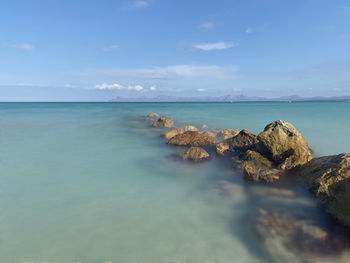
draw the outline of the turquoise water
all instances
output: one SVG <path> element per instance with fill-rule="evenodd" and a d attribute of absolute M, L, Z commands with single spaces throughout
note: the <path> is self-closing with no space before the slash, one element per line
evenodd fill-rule
<path fill-rule="evenodd" d="M 252 231 L 249 219 L 255 203 L 246 191 L 241 175 L 216 158 L 209 162 L 193 165 L 171 158 L 177 149 L 165 144 L 158 129 L 149 128 L 138 116 L 153 112 L 172 117 L 184 123 L 199 125 L 205 124 L 213 128 L 245 128 L 255 133 L 259 132 L 271 121 L 281 119 L 292 123 L 304 134 L 315 156 L 350 152 L 350 103 L 341 102 L 265 103 L 2 103 L 0 107 L 0 262 L 137 262 L 267 262 L 266 256 L 261 249 Z M 294 202 L 306 203 L 316 209 L 313 198 L 306 196 L 294 198 Z M 219 184 L 228 180 L 234 183 L 226 195 Z"/>

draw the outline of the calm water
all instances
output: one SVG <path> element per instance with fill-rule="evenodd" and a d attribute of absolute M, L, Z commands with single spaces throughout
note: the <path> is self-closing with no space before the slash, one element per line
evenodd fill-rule
<path fill-rule="evenodd" d="M 165 144 L 158 130 L 147 127 L 137 116 L 153 112 L 172 117 L 184 123 L 199 125 L 205 124 L 213 128 L 245 128 L 257 134 L 270 122 L 279 119 L 291 122 L 303 133 L 316 156 L 350 152 L 350 103 L 340 102 L 306 103 L 10 103 L 0 104 L 0 262 L 79 262 L 83 263 L 102 262 L 268 262 L 253 233 L 250 220 L 252 211 L 262 199 L 257 197 L 263 192 L 254 192 L 254 187 L 247 192 L 240 174 L 233 172 L 227 164 L 215 158 L 210 162 L 194 165 L 170 158 L 178 150 Z M 303 203 L 318 211 L 313 199 L 306 194 L 299 198 L 293 198 L 293 203 Z M 232 186 L 224 189 L 219 185 L 227 180 L 233 182 Z M 266 202 L 274 201 L 266 198 Z"/>

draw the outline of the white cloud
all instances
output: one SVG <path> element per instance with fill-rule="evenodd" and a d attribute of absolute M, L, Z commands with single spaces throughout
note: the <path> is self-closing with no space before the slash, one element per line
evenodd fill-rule
<path fill-rule="evenodd" d="M 184 80 L 188 79 L 191 80 L 195 79 L 206 80 L 219 80 L 235 78 L 239 68 L 236 66 L 228 66 L 206 65 L 191 65 L 183 64 L 181 65 L 177 65 L 161 67 L 126 69 L 119 68 L 103 69 L 89 69 L 77 74 L 88 78 L 117 79 L 122 79 L 126 81 L 131 80 L 137 80 L 141 81 L 150 80 L 152 81 L 157 80 Z"/>
<path fill-rule="evenodd" d="M 150 89 L 152 91 L 156 91 L 157 90 L 156 86 L 151 86 Z"/>
<path fill-rule="evenodd" d="M 103 90 L 120 90 L 125 89 L 124 87 L 119 84 L 116 83 L 112 84 L 102 83 L 104 84 L 95 85 L 94 89 Z"/>
<path fill-rule="evenodd" d="M 230 48 L 235 47 L 239 45 L 237 42 L 225 42 L 221 41 L 223 42 L 208 43 L 204 43 L 196 44 L 193 46 L 197 49 L 203 50 L 204 51 L 221 50 Z"/>
<path fill-rule="evenodd" d="M 25 43 L 20 43 L 22 44 L 16 44 L 11 46 L 14 48 L 19 49 L 26 50 L 28 51 L 33 49 L 34 47 L 32 45 Z"/>
<path fill-rule="evenodd" d="M 149 2 L 142 0 L 138 0 L 134 2 L 131 6 L 131 8 L 145 8 L 149 6 Z"/>
<path fill-rule="evenodd" d="M 130 86 L 126 87 L 117 83 L 107 84 L 109 83 L 103 83 L 101 84 L 95 85 L 94 89 L 101 90 L 125 90 L 138 91 L 142 91 L 143 89 L 144 88 L 140 85 Z"/>
<path fill-rule="evenodd" d="M 248 27 L 245 32 L 248 34 L 253 33 L 254 32 L 253 28 L 249 27 Z"/>
<path fill-rule="evenodd" d="M 111 46 L 103 48 L 103 51 L 107 52 L 112 51 L 120 48 L 119 47 L 118 45 L 111 45 Z"/>
<path fill-rule="evenodd" d="M 234 88 L 233 90 L 236 92 L 240 92 L 244 90 L 241 88 Z"/>
<path fill-rule="evenodd" d="M 197 91 L 200 92 L 205 92 L 207 90 L 200 88 L 198 88 Z"/>
<path fill-rule="evenodd" d="M 199 27 L 205 29 L 213 29 L 215 27 L 214 23 L 210 22 L 205 22 L 201 23 Z"/>
<path fill-rule="evenodd" d="M 130 86 L 127 88 L 128 90 L 141 91 L 143 90 L 143 87 L 141 85 L 138 85 L 134 86 Z"/>

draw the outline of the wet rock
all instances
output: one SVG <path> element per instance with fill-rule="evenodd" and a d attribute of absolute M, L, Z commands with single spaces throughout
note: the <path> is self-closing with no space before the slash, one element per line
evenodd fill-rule
<path fill-rule="evenodd" d="M 261 181 L 272 182 L 278 180 L 283 171 L 276 169 L 271 161 L 264 157 L 259 153 L 254 151 L 248 150 L 245 157 L 246 161 L 242 164 L 244 177 L 246 180 L 253 181 Z"/>
<path fill-rule="evenodd" d="M 225 140 L 233 137 L 237 135 L 240 131 L 241 130 L 233 129 L 223 129 L 225 130 L 221 130 L 217 135 L 217 139 L 220 140 Z"/>
<path fill-rule="evenodd" d="M 305 139 L 299 131 L 292 125 L 283 121 L 279 120 L 273 122 L 266 126 L 263 132 L 258 135 L 258 137 L 262 144 L 267 150 L 268 154 L 272 160 L 278 164 L 282 169 L 286 169 L 288 170 L 298 166 L 306 163 L 312 159 L 311 153 L 307 143 Z"/>
<path fill-rule="evenodd" d="M 209 156 L 208 152 L 203 149 L 204 148 L 198 147 L 190 147 L 190 148 L 185 151 L 186 152 L 181 153 L 182 158 L 185 160 L 198 161 L 202 161 L 208 158 L 209 158 Z"/>
<path fill-rule="evenodd" d="M 329 187 L 329 193 L 330 197 L 329 198 L 326 202 L 326 211 L 328 212 L 337 218 L 342 224 L 346 226 L 350 226 L 350 178 L 345 179 L 339 182 L 335 183 Z"/>
<path fill-rule="evenodd" d="M 217 144 L 218 142 L 215 138 L 206 134 L 201 133 L 197 131 L 188 131 L 181 134 L 179 134 L 167 140 L 166 143 L 181 146 L 209 146 Z"/>
<path fill-rule="evenodd" d="M 163 128 L 163 127 L 170 128 L 174 125 L 174 120 L 170 118 L 164 117 L 160 117 L 157 121 L 153 122 L 152 126 L 154 127 L 158 127 Z"/>
<path fill-rule="evenodd" d="M 153 113 L 149 113 L 147 116 L 147 117 L 152 118 L 159 118 L 160 117 L 157 113 L 151 112 Z"/>
<path fill-rule="evenodd" d="M 198 131 L 198 130 L 195 126 L 191 125 L 188 125 L 184 127 L 184 130 L 187 131 Z"/>
<path fill-rule="evenodd" d="M 175 128 L 171 130 L 166 132 L 164 135 L 166 139 L 169 139 L 179 134 L 183 133 L 183 129 L 179 128 Z"/>
<path fill-rule="evenodd" d="M 226 143 L 223 142 L 216 145 L 216 150 L 217 154 L 223 156 L 227 154 L 228 152 L 229 154 L 230 146 Z"/>
<path fill-rule="evenodd" d="M 226 145 L 229 145 L 229 149 L 224 151 L 224 154 L 229 153 L 233 153 L 233 152 L 241 154 L 246 152 L 248 150 L 255 150 L 257 147 L 259 143 L 257 136 L 250 132 L 246 130 L 241 130 L 237 135 L 231 138 L 224 140 L 223 144 L 224 143 L 222 148 L 226 148 Z"/>
<path fill-rule="evenodd" d="M 336 183 L 350 177 L 350 153 L 346 153 L 342 154 L 315 158 L 313 159 L 306 164 L 301 167 L 295 172 L 300 175 L 301 180 L 305 182 L 309 189 L 313 191 L 317 196 L 329 196 L 329 187 L 335 183 Z"/>

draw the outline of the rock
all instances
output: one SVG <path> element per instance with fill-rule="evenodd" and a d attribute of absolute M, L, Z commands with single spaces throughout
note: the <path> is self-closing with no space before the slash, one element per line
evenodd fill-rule
<path fill-rule="evenodd" d="M 350 153 L 344 153 L 342 154 L 322 157 L 313 159 L 296 170 L 295 172 L 299 177 L 316 196 L 318 197 L 321 204 L 325 209 L 329 213 L 345 226 L 350 226 Z"/>
<path fill-rule="evenodd" d="M 280 169 L 275 169 L 273 163 L 269 160 L 261 155 L 260 153 L 254 151 L 248 150 L 246 154 L 246 159 L 248 160 L 244 162 L 242 166 L 243 166 L 243 171 L 244 177 L 246 180 L 253 181 L 261 181 L 272 182 L 278 180 L 283 171 L 279 170 Z"/>
<path fill-rule="evenodd" d="M 203 148 L 199 147 L 190 147 L 189 149 L 182 153 L 181 154 L 181 155 L 184 160 L 201 161 L 205 159 L 209 158 L 209 154 Z"/>
<path fill-rule="evenodd" d="M 171 128 L 174 124 L 174 120 L 170 118 L 164 117 L 160 117 L 157 121 L 153 122 L 152 126 L 155 127 L 159 127 L 163 128 L 161 127 Z"/>
<path fill-rule="evenodd" d="M 283 121 L 279 120 L 273 122 L 269 124 L 265 127 L 263 132 L 258 135 L 258 138 L 266 149 L 268 154 L 274 162 L 276 162 L 283 169 L 288 170 L 298 166 L 306 163 L 312 159 L 311 153 L 307 143 L 305 139 L 299 131 L 292 125 Z"/>
<path fill-rule="evenodd" d="M 296 218 L 297 217 L 283 215 L 277 212 L 263 209 L 259 209 L 254 219 L 254 230 L 258 237 L 262 242 L 264 248 L 272 259 L 272 262 L 288 262 L 292 263 L 299 262 L 320 262 L 316 257 L 323 255 L 330 254 L 344 250 L 346 243 L 337 237 L 331 235 L 326 231 L 320 227 L 310 222 Z"/>
<path fill-rule="evenodd" d="M 330 198 L 327 200 L 326 205 L 326 211 L 328 212 L 338 219 L 342 224 L 346 226 L 350 226 L 350 177 L 339 182 L 335 183 L 329 187 L 329 192 Z"/>
<path fill-rule="evenodd" d="M 198 131 L 198 130 L 195 126 L 191 125 L 188 125 L 184 127 L 184 130 L 187 131 Z"/>
<path fill-rule="evenodd" d="M 179 134 L 167 140 L 166 143 L 175 145 L 184 146 L 209 146 L 217 144 L 218 142 L 215 138 L 206 134 L 201 133 L 197 131 L 188 131 L 181 134 Z"/>
<path fill-rule="evenodd" d="M 335 183 L 339 182 L 347 178 L 350 178 L 350 153 L 346 153 L 342 154 L 322 157 L 318 158 L 315 158 L 310 161 L 296 170 L 296 174 L 300 175 L 300 179 L 305 182 L 309 189 L 314 192 L 318 196 L 330 196 L 329 187 Z"/>
<path fill-rule="evenodd" d="M 217 135 L 217 139 L 220 140 L 225 140 L 233 137 L 237 135 L 240 131 L 236 129 L 223 129 L 225 130 L 221 130 Z"/>
<path fill-rule="evenodd" d="M 222 156 L 226 155 L 229 151 L 230 150 L 230 146 L 226 143 L 223 142 L 216 145 L 216 150 L 217 154 Z"/>
<path fill-rule="evenodd" d="M 217 135 L 210 131 L 206 131 L 201 134 L 204 134 L 215 138 L 216 136 Z"/>
<path fill-rule="evenodd" d="M 183 133 L 183 129 L 179 128 L 175 128 L 171 130 L 166 132 L 164 135 L 166 139 L 169 139 L 179 134 Z"/>
<path fill-rule="evenodd" d="M 201 128 L 201 129 L 205 130 L 210 128 L 206 125 L 202 125 Z"/>
<path fill-rule="evenodd" d="M 161 117 L 156 113 L 152 113 L 154 112 L 150 113 L 147 115 L 147 117 L 152 118 L 156 118 Z"/>
<path fill-rule="evenodd" d="M 259 142 L 257 136 L 250 132 L 246 130 L 241 130 L 237 135 L 231 138 L 224 140 L 224 144 L 225 143 L 230 146 L 228 151 L 225 152 L 234 152 L 243 153 L 248 150 L 255 150 L 257 147 Z"/>

